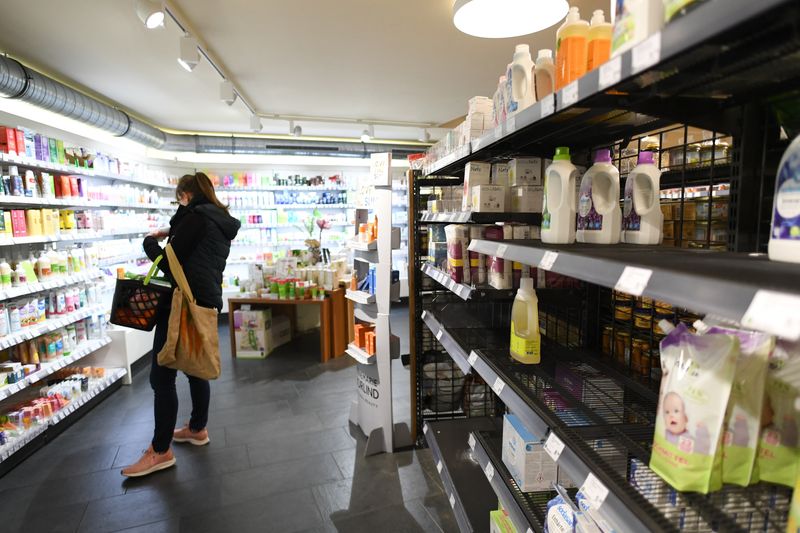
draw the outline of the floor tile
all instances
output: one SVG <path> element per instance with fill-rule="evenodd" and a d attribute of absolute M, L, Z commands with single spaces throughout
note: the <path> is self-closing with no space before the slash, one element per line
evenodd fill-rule
<path fill-rule="evenodd" d="M 292 435 L 275 437 L 256 444 L 252 443 L 248 445 L 251 465 L 256 466 L 328 453 L 355 447 L 355 440 L 342 428 Z"/>

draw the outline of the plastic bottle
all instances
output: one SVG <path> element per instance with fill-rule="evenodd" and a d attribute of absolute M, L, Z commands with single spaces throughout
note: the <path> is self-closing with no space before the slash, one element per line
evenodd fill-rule
<path fill-rule="evenodd" d="M 504 92 L 505 110 L 506 118 L 516 114 L 518 107 L 518 103 L 513 97 L 513 76 L 512 63 L 508 63 L 506 71 L 506 87 Z"/>
<path fill-rule="evenodd" d="M 22 265 L 23 261 L 21 255 L 16 262 L 14 274 L 12 277 L 12 286 L 15 279 L 16 279 L 16 286 L 26 285 L 28 282 L 26 273 Z"/>
<path fill-rule="evenodd" d="M 576 231 L 576 183 L 579 173 L 576 167 L 571 163 L 569 149 L 568 147 L 557 147 L 552 164 L 547 167 L 545 171 L 541 236 L 541 242 L 555 244 L 570 244 L 575 241 Z"/>
<path fill-rule="evenodd" d="M 512 309 L 510 351 L 511 357 L 520 362 L 527 364 L 538 364 L 541 360 L 541 339 L 539 327 L 538 299 L 533 286 L 533 278 L 521 278 L 520 287 L 516 294 Z"/>
<path fill-rule="evenodd" d="M 512 78 L 512 99 L 517 102 L 517 112 L 521 111 L 536 102 L 535 90 L 535 86 L 533 82 L 533 72 L 534 64 L 530 52 L 529 45 L 525 44 L 516 45 L 515 53 L 511 64 Z"/>
<path fill-rule="evenodd" d="M 534 69 L 534 75 L 536 91 L 536 97 L 538 101 L 555 91 L 555 64 L 553 60 L 553 51 L 548 49 L 539 50 Z"/>
<path fill-rule="evenodd" d="M 24 196 L 24 191 L 23 180 L 19 174 L 18 167 L 13 165 L 9 167 L 9 174 L 11 189 L 11 194 L 14 196 Z"/>
<path fill-rule="evenodd" d="M 557 32 L 556 67 L 556 90 L 560 89 L 585 74 L 587 63 L 587 45 L 589 26 L 588 22 L 580 19 L 579 7 L 570 7 L 565 21 Z"/>
<path fill-rule="evenodd" d="M 670 22 L 689 13 L 707 1 L 708 0 L 663 0 L 664 6 L 664 18 L 666 22 Z"/>
<path fill-rule="evenodd" d="M 12 271 L 11 267 L 7 261 L 4 258 L 0 260 L 0 286 L 4 289 L 10 288 L 12 285 Z"/>
<path fill-rule="evenodd" d="M 613 30 L 612 45 L 612 56 L 616 56 L 628 50 L 651 35 L 659 31 L 664 23 L 664 8 L 662 0 L 617 0 L 616 5 L 616 17 Z"/>
<path fill-rule="evenodd" d="M 611 45 L 613 30 L 613 25 L 609 22 L 605 21 L 603 10 L 595 10 L 591 19 L 590 28 L 588 33 L 587 56 L 587 72 L 597 68 L 602 64 L 609 60 L 611 52 Z"/>
<path fill-rule="evenodd" d="M 498 106 L 496 109 L 497 123 L 498 125 L 502 123 L 506 120 L 506 115 L 507 103 L 506 98 L 507 80 L 507 76 L 504 75 L 499 77 L 498 88 Z"/>
<path fill-rule="evenodd" d="M 660 207 L 660 191 L 659 187 L 661 172 L 655 164 L 653 152 L 643 151 L 639 154 L 637 166 L 629 174 L 626 180 L 624 198 L 623 227 L 623 242 L 635 244 L 652 245 L 660 244 L 662 240 L 663 214 Z"/>
<path fill-rule="evenodd" d="M 59 262 L 59 257 L 54 245 L 52 249 L 46 253 L 51 266 L 51 272 L 55 275 L 61 275 L 65 273 L 61 269 Z"/>
<path fill-rule="evenodd" d="M 791 142 L 781 160 L 777 174 L 772 216 L 771 236 L 768 246 L 769 258 L 773 260 L 800 263 L 800 135 Z"/>
<path fill-rule="evenodd" d="M 621 211 L 619 203 L 620 195 L 619 170 L 611 163 L 610 150 L 602 149 L 595 153 L 594 164 L 584 175 L 582 179 L 579 194 L 576 239 L 580 243 L 615 244 L 619 242 L 621 231 Z"/>

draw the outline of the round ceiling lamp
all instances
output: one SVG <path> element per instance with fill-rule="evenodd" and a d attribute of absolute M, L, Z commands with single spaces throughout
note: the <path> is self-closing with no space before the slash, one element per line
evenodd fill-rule
<path fill-rule="evenodd" d="M 147 29 L 153 29 L 165 26 L 164 25 L 164 8 L 162 0 L 136 0 L 135 5 L 136 12 L 138 16 Z"/>
<path fill-rule="evenodd" d="M 455 0 L 453 7 L 453 21 L 455 26 L 464 33 L 481 38 L 507 38 L 531 34 L 549 28 L 565 18 L 569 8 L 567 0 Z"/>

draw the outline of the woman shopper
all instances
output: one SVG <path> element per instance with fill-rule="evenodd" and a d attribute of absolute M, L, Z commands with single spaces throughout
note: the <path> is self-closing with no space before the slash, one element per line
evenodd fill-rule
<path fill-rule="evenodd" d="M 180 206 L 170 221 L 170 230 L 153 232 L 145 238 L 143 246 L 148 258 L 153 261 L 165 254 L 158 266 L 172 280 L 165 253 L 159 244 L 160 239 L 167 237 L 183 269 L 197 304 L 206 307 L 222 310 L 222 276 L 230 250 L 230 244 L 240 228 L 240 222 L 229 215 L 228 208 L 218 200 L 210 180 L 204 172 L 182 176 L 177 184 L 176 196 Z M 151 445 L 144 453 L 138 462 L 123 469 L 122 474 L 129 477 L 139 477 L 174 466 L 175 459 L 170 446 L 172 441 L 203 445 L 210 441 L 206 427 L 210 398 L 209 381 L 188 375 L 192 405 L 190 422 L 180 429 L 175 429 L 178 410 L 176 383 L 177 370 L 158 365 L 158 354 L 166 343 L 171 302 L 171 298 L 164 298 L 159 304 L 153 345 L 150 383 L 154 393 L 154 407 L 155 427 Z"/>

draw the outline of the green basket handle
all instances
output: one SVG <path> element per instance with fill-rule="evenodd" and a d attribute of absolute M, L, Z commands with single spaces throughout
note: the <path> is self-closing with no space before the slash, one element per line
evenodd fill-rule
<path fill-rule="evenodd" d="M 152 277 L 156 272 L 158 270 L 158 266 L 163 257 L 163 253 L 162 255 L 158 256 L 151 267 L 143 282 L 144 285 L 148 285 Z"/>

